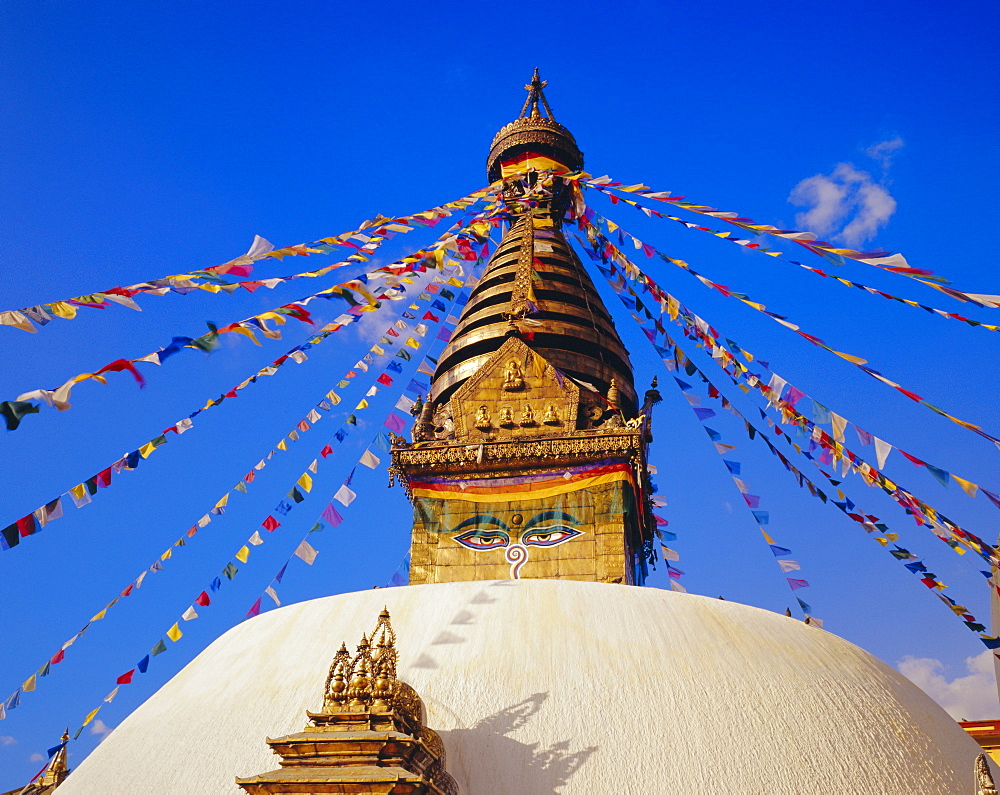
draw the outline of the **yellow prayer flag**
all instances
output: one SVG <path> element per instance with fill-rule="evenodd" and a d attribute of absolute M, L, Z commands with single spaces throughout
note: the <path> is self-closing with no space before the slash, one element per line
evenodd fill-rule
<path fill-rule="evenodd" d="M 762 529 L 761 530 L 762 534 L 768 544 L 774 544 L 776 543 L 772 537 L 770 537 L 768 533 Z"/>
<path fill-rule="evenodd" d="M 89 713 L 84 720 L 82 726 L 88 725 L 98 713 L 102 707 L 98 707 Z"/>
<path fill-rule="evenodd" d="M 76 307 L 61 301 L 59 301 L 47 306 L 50 312 L 58 317 L 66 319 L 72 319 L 76 317 L 77 311 Z"/>
<path fill-rule="evenodd" d="M 228 502 L 229 494 L 228 492 L 213 506 L 216 508 L 225 508 Z"/>
<path fill-rule="evenodd" d="M 312 488 L 312 480 L 311 476 L 307 473 L 303 473 L 301 477 L 297 480 L 297 485 L 307 492 L 310 492 Z"/>
<path fill-rule="evenodd" d="M 22 684 L 22 688 L 23 692 L 30 692 L 36 690 L 36 678 L 37 674 L 33 674 L 31 677 Z"/>
<path fill-rule="evenodd" d="M 355 410 L 363 409 L 367 408 L 369 404 L 368 403 L 366 399 L 362 399 L 359 403 L 355 408 Z"/>
<path fill-rule="evenodd" d="M 285 439 L 282 439 L 276 446 L 276 448 L 283 451 L 287 451 L 287 444 Z"/>
<path fill-rule="evenodd" d="M 233 331 L 231 332 L 239 333 L 249 338 L 255 344 L 259 346 L 261 344 L 257 338 L 251 330 L 241 326 L 236 326 L 229 330 Z"/>
<path fill-rule="evenodd" d="M 450 277 L 447 281 L 447 284 L 457 287 L 462 287 L 464 282 L 454 277 Z"/>
<path fill-rule="evenodd" d="M 952 474 L 951 476 L 970 497 L 975 497 L 979 487 L 976 483 L 969 481 Z"/>
<path fill-rule="evenodd" d="M 74 496 L 78 499 L 82 499 L 84 495 L 87 491 L 85 484 L 79 484 L 70 490 L 73 496 Z"/>
<path fill-rule="evenodd" d="M 93 622 L 105 618 L 107 610 L 106 608 L 100 611 L 91 618 L 89 622 Z"/>
<path fill-rule="evenodd" d="M 249 548 L 245 545 L 235 554 L 235 558 L 241 562 L 246 563 L 248 559 L 249 555 Z"/>
<path fill-rule="evenodd" d="M 150 442 L 143 446 L 139 449 L 140 455 L 145 459 L 156 449 L 154 445 Z"/>
<path fill-rule="evenodd" d="M 417 349 L 420 347 L 420 344 L 411 337 L 409 337 L 404 344 L 412 348 Z"/>
<path fill-rule="evenodd" d="M 173 641 L 173 642 L 177 642 L 183 635 L 182 631 L 179 628 L 178 623 L 175 623 L 166 633 L 167 637 Z"/>
<path fill-rule="evenodd" d="M 837 351 L 831 351 L 838 356 L 848 361 L 859 365 L 863 365 L 867 363 L 867 360 L 853 355 Z"/>
<path fill-rule="evenodd" d="M 172 557 L 172 551 L 168 548 L 161 556 L 161 560 L 166 560 Z"/>

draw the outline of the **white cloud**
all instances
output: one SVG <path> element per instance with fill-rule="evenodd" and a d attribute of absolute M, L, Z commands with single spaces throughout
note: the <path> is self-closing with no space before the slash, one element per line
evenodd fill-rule
<path fill-rule="evenodd" d="M 92 723 L 90 730 L 90 734 L 100 735 L 101 741 L 112 731 L 113 727 L 108 727 L 102 720 L 98 719 Z"/>
<path fill-rule="evenodd" d="M 795 205 L 809 207 L 807 211 L 796 214 L 796 225 L 822 236 L 841 240 L 851 246 L 858 246 L 873 237 L 880 228 L 886 225 L 896 209 L 896 202 L 884 185 L 876 183 L 868 172 L 863 171 L 848 163 L 839 163 L 829 175 L 818 174 L 800 181 L 791 191 L 788 200 Z"/>
<path fill-rule="evenodd" d="M 865 154 L 880 164 L 884 172 L 888 171 L 894 156 L 899 149 L 903 147 L 904 141 L 898 136 L 876 143 L 864 150 Z"/>
<path fill-rule="evenodd" d="M 944 672 L 945 666 L 940 660 L 929 658 L 904 657 L 897 665 L 898 670 L 937 702 L 956 720 L 975 720 L 995 718 L 1000 711 L 992 651 L 986 650 L 964 661 L 969 675 L 957 676 L 949 680 Z"/>
<path fill-rule="evenodd" d="M 0 735 L 0 746 L 5 746 L 15 744 L 17 743 L 16 737 Z"/>
<path fill-rule="evenodd" d="M 45 761 L 46 757 L 40 753 L 34 753 L 29 756 L 29 762 L 38 762 Z"/>

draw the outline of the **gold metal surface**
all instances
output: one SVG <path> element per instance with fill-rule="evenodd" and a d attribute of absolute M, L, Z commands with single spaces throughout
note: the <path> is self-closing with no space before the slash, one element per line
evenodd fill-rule
<path fill-rule="evenodd" d="M 423 725 L 423 704 L 413 688 L 396 678 L 397 655 L 396 638 L 388 611 L 383 610 L 371 635 L 363 635 L 353 657 L 344 643 L 335 655 L 324 688 L 322 711 L 317 713 L 307 712 L 309 723 L 302 732 L 266 741 L 282 759 L 280 769 L 235 781 L 242 789 L 255 795 L 325 795 L 334 793 L 358 795 L 406 795 L 458 795 L 458 786 L 445 769 L 444 745 L 437 733 Z"/>

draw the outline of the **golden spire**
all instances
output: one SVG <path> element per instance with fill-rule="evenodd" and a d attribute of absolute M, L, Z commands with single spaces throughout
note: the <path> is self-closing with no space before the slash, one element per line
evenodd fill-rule
<path fill-rule="evenodd" d="M 502 190 L 512 216 L 511 223 L 467 305 L 450 342 L 440 358 L 429 400 L 437 410 L 512 335 L 519 338 L 561 372 L 605 395 L 613 379 L 621 395 L 621 408 L 632 417 L 637 403 L 628 355 L 590 278 L 561 230 L 573 186 L 557 174 L 583 169 L 583 157 L 571 133 L 555 119 L 542 89 L 547 85 L 535 69 L 520 116 L 496 133 L 487 163 L 490 180 L 506 177 Z"/>

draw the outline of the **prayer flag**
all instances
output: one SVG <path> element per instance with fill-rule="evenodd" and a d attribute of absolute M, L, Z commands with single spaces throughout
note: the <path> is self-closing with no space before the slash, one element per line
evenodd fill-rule
<path fill-rule="evenodd" d="M 166 633 L 167 637 L 174 642 L 177 642 L 183 635 L 182 631 L 179 628 L 179 623 L 175 623 Z"/>
<path fill-rule="evenodd" d="M 795 590 L 809 586 L 808 582 L 802 579 L 786 578 L 792 590 Z"/>
<path fill-rule="evenodd" d="M 348 485 L 345 482 L 338 490 L 334 496 L 334 498 L 347 508 L 357 496 L 355 492 L 350 489 Z"/>
<path fill-rule="evenodd" d="M 248 559 L 249 555 L 249 548 L 244 545 L 238 551 L 235 555 L 235 558 L 241 562 L 246 563 Z"/>
<path fill-rule="evenodd" d="M 318 553 L 307 541 L 303 540 L 295 550 L 294 555 L 302 560 L 309 565 L 313 565 L 313 564 Z"/>
<path fill-rule="evenodd" d="M 387 428 L 396 433 L 402 433 L 405 428 L 406 422 L 404 419 L 393 411 L 388 416 L 384 424 Z"/>
<path fill-rule="evenodd" d="M 338 526 L 343 522 L 343 518 L 336 510 L 332 503 L 331 503 L 326 506 L 321 514 L 321 518 L 328 522 L 333 528 Z"/>
<path fill-rule="evenodd" d="M 210 606 L 211 602 L 210 598 L 207 592 L 203 591 L 195 600 L 198 605 L 203 606 Z"/>
<path fill-rule="evenodd" d="M 370 449 L 363 454 L 359 461 L 359 463 L 371 469 L 376 469 L 380 463 L 380 459 L 373 454 Z"/>

